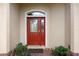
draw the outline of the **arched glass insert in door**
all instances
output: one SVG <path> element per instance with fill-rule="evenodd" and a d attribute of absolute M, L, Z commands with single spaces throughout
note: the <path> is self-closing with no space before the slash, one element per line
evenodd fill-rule
<path fill-rule="evenodd" d="M 45 16 L 45 13 L 41 11 L 30 11 L 32 12 L 28 12 L 27 15 L 30 16 L 36 16 L 34 17 L 39 16 Z"/>

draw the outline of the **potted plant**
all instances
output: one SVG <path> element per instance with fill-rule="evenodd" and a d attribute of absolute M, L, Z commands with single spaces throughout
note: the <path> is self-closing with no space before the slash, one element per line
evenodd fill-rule
<path fill-rule="evenodd" d="M 27 47 L 27 45 L 23 45 L 22 43 L 19 43 L 15 49 L 15 55 L 18 56 L 30 56 L 31 55 L 28 50 Z"/>
<path fill-rule="evenodd" d="M 57 56 L 67 56 L 69 52 L 69 49 L 62 46 L 60 46 L 56 47 L 53 51 L 52 49 L 52 55 Z"/>

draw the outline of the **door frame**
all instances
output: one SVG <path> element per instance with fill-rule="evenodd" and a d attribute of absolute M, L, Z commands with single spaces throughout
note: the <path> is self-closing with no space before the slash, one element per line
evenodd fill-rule
<path fill-rule="evenodd" d="M 35 11 L 41 11 L 45 13 L 45 17 L 44 15 L 45 19 L 45 45 L 44 46 L 46 49 L 47 45 L 47 12 L 43 10 L 38 10 L 34 9 L 32 10 L 26 11 L 25 14 L 25 20 L 24 18 L 25 24 L 25 43 L 27 46 L 27 16 L 28 18 L 27 14 L 28 12 Z M 37 16 L 36 15 L 36 17 L 37 17 Z M 42 17 L 42 16 L 41 15 L 41 17 Z"/>

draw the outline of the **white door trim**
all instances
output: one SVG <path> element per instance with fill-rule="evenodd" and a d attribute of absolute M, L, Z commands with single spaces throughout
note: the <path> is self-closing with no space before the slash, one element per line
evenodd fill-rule
<path fill-rule="evenodd" d="M 27 28 L 27 13 L 33 11 L 41 11 L 45 13 L 46 15 L 44 16 L 45 18 L 45 46 L 42 46 L 42 48 L 46 48 L 47 47 L 47 12 L 43 10 L 38 10 L 34 9 L 32 10 L 26 11 L 25 14 L 25 44 L 27 45 L 27 32 L 26 34 Z M 36 48 L 38 47 L 33 45 L 32 47 L 35 48 Z M 32 46 L 28 46 L 30 49 L 31 47 Z M 39 47 L 38 45 L 39 49 L 41 46 Z"/>

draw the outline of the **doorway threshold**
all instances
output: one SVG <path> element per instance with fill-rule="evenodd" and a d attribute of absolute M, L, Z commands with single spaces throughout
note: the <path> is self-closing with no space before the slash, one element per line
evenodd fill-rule
<path fill-rule="evenodd" d="M 45 49 L 45 46 L 35 45 L 30 45 L 26 47 L 28 47 L 28 49 Z"/>

